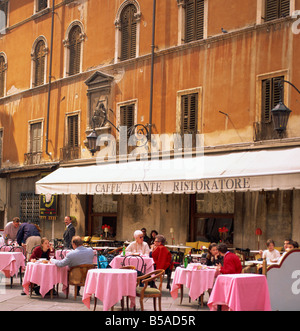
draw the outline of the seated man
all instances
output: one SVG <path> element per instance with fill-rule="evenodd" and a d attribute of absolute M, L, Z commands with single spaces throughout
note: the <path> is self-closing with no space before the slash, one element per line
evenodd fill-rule
<path fill-rule="evenodd" d="M 221 274 L 237 274 L 241 273 L 242 269 L 241 261 L 240 260 L 237 255 L 233 253 L 228 251 L 227 245 L 223 243 L 220 243 L 217 248 L 221 256 L 225 257 L 224 258 L 223 266 L 219 265 L 216 270 L 219 270 Z"/>
<path fill-rule="evenodd" d="M 88 247 L 84 247 L 82 239 L 78 236 L 74 236 L 72 239 L 71 243 L 74 250 L 74 251 L 69 252 L 63 260 L 58 260 L 52 259 L 51 262 L 55 264 L 55 265 L 59 267 L 63 267 L 67 266 L 72 267 L 85 264 L 93 264 L 94 252 L 92 248 Z"/>
<path fill-rule="evenodd" d="M 73 267 L 85 264 L 93 264 L 94 252 L 92 248 L 88 247 L 84 247 L 82 239 L 78 236 L 74 236 L 72 239 L 71 244 L 74 250 L 74 251 L 69 252 L 63 260 L 59 260 L 53 259 L 50 261 L 53 263 L 58 267 L 64 267 L 66 266 Z M 79 295 L 80 289 L 78 285 L 77 295 Z"/>

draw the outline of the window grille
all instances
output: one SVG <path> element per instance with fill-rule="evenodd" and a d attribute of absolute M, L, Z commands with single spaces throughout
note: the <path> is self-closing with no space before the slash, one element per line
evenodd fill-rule
<path fill-rule="evenodd" d="M 20 193 L 20 216 L 21 222 L 29 222 L 37 224 L 39 224 L 39 195 L 37 195 L 33 192 L 24 192 Z"/>

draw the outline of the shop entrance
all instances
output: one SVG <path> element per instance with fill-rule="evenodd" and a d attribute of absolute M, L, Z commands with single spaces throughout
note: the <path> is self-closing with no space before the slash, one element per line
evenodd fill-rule
<path fill-rule="evenodd" d="M 190 221 L 190 241 L 196 241 L 213 242 L 217 243 L 221 240 L 225 242 L 230 246 L 233 244 L 234 224 L 234 194 L 228 193 L 218 193 L 214 194 L 199 194 L 191 196 Z"/>
<path fill-rule="evenodd" d="M 116 235 L 117 227 L 117 200 L 112 196 L 98 196 L 88 196 L 88 210 L 87 227 L 88 231 L 87 235 L 92 236 L 103 236 L 103 238 L 114 239 Z M 106 227 L 109 229 L 106 233 L 104 229 Z"/>

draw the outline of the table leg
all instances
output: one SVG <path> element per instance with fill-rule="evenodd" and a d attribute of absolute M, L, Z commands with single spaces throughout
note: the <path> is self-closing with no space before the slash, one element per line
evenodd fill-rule
<path fill-rule="evenodd" d="M 20 285 L 22 285 L 22 268 L 21 266 L 19 270 L 20 274 Z"/>
<path fill-rule="evenodd" d="M 96 309 L 97 303 L 97 299 L 95 295 L 94 300 L 94 312 Z"/>
<path fill-rule="evenodd" d="M 181 284 L 180 287 L 181 293 L 181 297 L 180 304 L 182 304 L 183 298 L 183 284 Z"/>

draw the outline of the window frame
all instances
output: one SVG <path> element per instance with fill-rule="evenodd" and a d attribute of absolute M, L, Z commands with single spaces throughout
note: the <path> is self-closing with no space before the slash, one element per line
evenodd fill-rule
<path fill-rule="evenodd" d="M 4 60 L 3 70 L 0 74 L 0 79 L 1 77 L 1 73 L 3 73 L 3 96 L 0 90 L 0 98 L 2 98 L 6 96 L 6 88 L 7 72 L 7 57 L 5 53 L 4 52 L 0 52 L 0 58 L 3 58 Z"/>
<path fill-rule="evenodd" d="M 43 143 L 44 119 L 37 119 L 28 122 L 28 146 L 27 151 L 28 149 L 28 154 L 35 154 L 42 153 L 43 149 Z M 32 150 L 32 126 L 38 124 L 42 125 L 41 126 L 40 141 L 40 146 L 39 150 L 36 151 Z"/>

